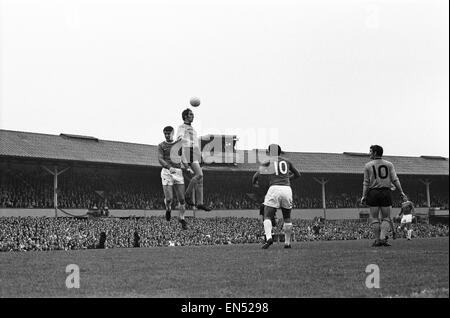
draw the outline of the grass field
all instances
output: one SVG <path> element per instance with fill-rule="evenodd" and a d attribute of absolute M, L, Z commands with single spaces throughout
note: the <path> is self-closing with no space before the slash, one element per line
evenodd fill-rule
<path fill-rule="evenodd" d="M 370 248 L 371 242 L 366 240 L 350 241 L 326 241 L 295 243 L 292 249 L 283 249 L 282 243 L 276 243 L 267 250 L 262 250 L 258 244 L 213 246 L 91 250 L 38 252 L 14 252 L 0 253 L 0 297 L 237 297 L 442 297 L 449 297 L 449 238 L 440 238 L 393 241 L 392 247 Z M 65 271 L 68 264 L 77 264 L 80 269 L 80 289 L 67 289 L 65 283 L 67 275 Z M 380 288 L 368 289 L 365 285 L 367 274 L 365 270 L 368 264 L 377 264 L 380 270 Z"/>

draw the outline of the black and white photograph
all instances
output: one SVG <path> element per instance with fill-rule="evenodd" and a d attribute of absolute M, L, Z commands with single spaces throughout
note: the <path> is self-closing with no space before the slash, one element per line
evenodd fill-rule
<path fill-rule="evenodd" d="M 284 300 L 293 306 L 301 299 L 449 298 L 449 0 L 0 0 L 0 298 L 143 298 L 170 314 L 278 313 Z"/>

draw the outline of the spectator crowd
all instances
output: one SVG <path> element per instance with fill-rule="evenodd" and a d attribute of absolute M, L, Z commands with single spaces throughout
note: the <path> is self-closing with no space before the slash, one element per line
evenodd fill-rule
<path fill-rule="evenodd" d="M 105 236 L 104 247 L 109 248 L 171 246 L 259 243 L 263 238 L 263 227 L 260 220 L 255 218 L 222 217 L 212 218 L 198 218 L 188 217 L 188 230 L 182 230 L 180 225 L 175 218 L 168 222 L 162 217 L 153 216 L 141 218 L 76 218 L 62 217 L 58 218 L 38 217 L 0 217 L 0 251 L 63 250 L 88 249 L 98 248 L 101 235 Z M 347 240 L 372 239 L 372 232 L 367 221 L 353 220 L 328 221 L 320 224 L 314 224 L 310 221 L 293 219 L 295 241 L 324 240 Z M 420 223 L 414 225 L 414 237 L 436 237 L 449 235 L 448 225 L 435 225 Z M 274 229 L 274 233 L 282 233 L 282 223 L 280 220 Z"/>
<path fill-rule="evenodd" d="M 87 209 L 96 206 L 100 208 L 106 205 L 111 209 L 135 209 L 158 210 L 164 209 L 163 194 L 158 174 L 145 174 L 128 172 L 121 175 L 117 175 L 94 171 L 75 171 L 69 170 L 60 175 L 58 183 L 58 204 L 59 208 Z M 53 208 L 53 177 L 41 169 L 25 173 L 17 170 L 7 170 L 2 176 L 0 184 L 0 208 Z M 205 185 L 205 202 L 215 209 L 257 209 L 259 204 L 251 200 L 246 194 L 253 191 L 250 183 L 251 177 L 234 176 L 233 178 L 216 180 L 206 178 Z M 310 209 L 322 208 L 321 192 L 308 190 L 308 187 L 294 187 L 293 196 L 293 208 Z M 327 191 L 326 200 L 327 208 L 356 208 L 362 195 L 356 192 L 338 193 Z M 444 195 L 434 195 L 431 199 L 431 205 L 448 209 L 448 193 Z M 426 206 L 426 200 L 422 194 L 409 197 L 418 206 Z M 399 207 L 401 203 L 400 198 L 395 197 L 394 206 Z M 227 187 L 222 186 L 226 179 Z"/>

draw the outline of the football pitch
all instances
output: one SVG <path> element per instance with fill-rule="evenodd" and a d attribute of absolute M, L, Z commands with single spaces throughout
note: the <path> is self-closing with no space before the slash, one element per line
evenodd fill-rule
<path fill-rule="evenodd" d="M 0 252 L 0 297 L 7 297 L 209 297 L 231 297 L 235 298 L 272 297 L 449 297 L 449 238 L 416 239 L 409 241 L 402 239 L 391 241 L 392 246 L 372 248 L 369 240 L 295 242 L 292 249 L 283 249 L 283 243 L 276 243 L 266 250 L 262 250 L 260 244 L 211 246 L 138 248 L 37 252 Z M 66 279 L 70 273 L 66 273 L 66 267 L 69 263 L 79 265 L 80 288 L 66 288 Z M 366 279 L 372 273 L 366 273 L 366 268 L 370 263 L 379 267 L 379 288 L 366 288 Z"/>

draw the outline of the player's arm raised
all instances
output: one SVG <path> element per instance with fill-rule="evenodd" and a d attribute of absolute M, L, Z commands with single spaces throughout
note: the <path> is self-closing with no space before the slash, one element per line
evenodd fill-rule
<path fill-rule="evenodd" d="M 180 143 L 179 142 L 183 141 L 183 140 L 182 136 L 179 136 L 175 139 L 174 144 Z"/>
<path fill-rule="evenodd" d="M 176 139 L 175 143 L 177 143 L 187 140 L 184 138 L 185 134 L 185 129 L 182 125 L 177 129 Z M 182 149 L 181 148 L 182 167 L 190 173 L 192 173 L 192 172 L 191 168 L 190 168 L 185 156 L 186 155 Z"/>
<path fill-rule="evenodd" d="M 185 140 L 185 128 L 182 126 L 180 126 L 177 131 L 175 142 L 176 143 L 180 142 L 181 141 Z"/>

